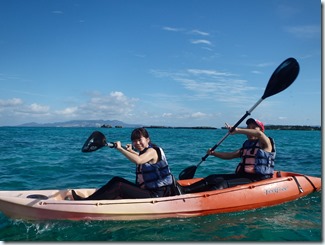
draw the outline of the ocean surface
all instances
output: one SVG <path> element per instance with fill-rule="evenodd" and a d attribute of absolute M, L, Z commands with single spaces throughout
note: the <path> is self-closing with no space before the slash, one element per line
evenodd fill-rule
<path fill-rule="evenodd" d="M 276 242 L 281 241 L 322 241 L 322 193 L 318 192 L 291 202 L 271 207 L 240 212 L 211 215 L 193 218 L 129 221 L 27 221 L 10 219 L 0 212 L 0 241 L 6 241 L 129 241 L 177 241 L 190 242 L 211 241 L 215 242 L 260 241 Z M 108 142 L 120 141 L 124 144 L 130 143 L 131 128 L 29 128 L 19 127 L 0 127 L 0 190 L 62 189 L 71 188 L 98 188 L 114 176 L 120 176 L 132 181 L 134 180 L 134 164 L 130 162 L 115 149 L 105 147 L 93 153 L 81 153 L 81 147 L 92 132 L 98 130 L 105 134 Z M 213 147 L 227 132 L 226 130 L 182 129 L 149 129 L 151 140 L 164 149 L 172 171 L 177 178 L 180 171 L 191 165 L 196 165 L 206 153 L 207 149 Z M 275 139 L 277 149 L 276 170 L 296 172 L 318 177 L 322 176 L 321 157 L 321 131 L 268 130 L 267 135 Z M 222 160 L 211 156 L 197 168 L 195 177 L 203 177 L 213 173 L 232 173 L 237 166 L 238 160 Z M 218 147 L 218 151 L 231 151 L 240 148 L 246 136 L 240 135 L 231 135 Z"/>

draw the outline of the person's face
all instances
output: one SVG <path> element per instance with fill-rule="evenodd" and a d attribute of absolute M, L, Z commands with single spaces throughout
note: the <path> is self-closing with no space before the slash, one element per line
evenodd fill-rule
<path fill-rule="evenodd" d="M 259 126 L 257 124 L 253 123 L 249 123 L 247 126 L 247 129 L 252 129 L 261 130 Z M 256 140 L 257 138 L 258 137 L 252 136 L 247 135 L 247 138 L 250 140 Z"/>
<path fill-rule="evenodd" d="M 139 151 L 141 151 L 147 148 L 148 148 L 150 140 L 149 138 L 146 138 L 142 136 L 138 139 L 136 139 L 132 141 L 133 147 Z"/>

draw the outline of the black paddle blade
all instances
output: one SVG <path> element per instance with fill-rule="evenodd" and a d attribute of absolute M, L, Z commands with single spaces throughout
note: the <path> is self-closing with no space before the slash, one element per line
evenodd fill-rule
<path fill-rule="evenodd" d="M 179 180 L 190 179 L 192 179 L 194 176 L 197 168 L 198 167 L 194 165 L 189 167 L 188 167 L 183 170 L 182 171 L 179 175 Z"/>
<path fill-rule="evenodd" d="M 270 78 L 264 93 L 262 97 L 262 99 L 264 99 L 280 92 L 286 89 L 287 88 L 294 82 L 298 75 L 299 71 L 299 65 L 296 59 L 292 58 L 288 58 L 279 65 Z"/>
<path fill-rule="evenodd" d="M 106 138 L 103 133 L 102 133 L 98 131 L 94 131 L 89 137 L 84 144 L 82 148 L 82 152 L 92 152 L 97 150 L 107 145 Z"/>

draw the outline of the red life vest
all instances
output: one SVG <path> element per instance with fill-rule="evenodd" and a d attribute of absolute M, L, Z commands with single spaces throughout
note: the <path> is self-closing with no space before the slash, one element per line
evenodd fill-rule
<path fill-rule="evenodd" d="M 241 161 L 237 166 L 236 173 L 242 173 L 242 172 L 246 173 L 257 174 L 268 175 L 273 174 L 274 170 L 274 162 L 276 153 L 274 140 L 269 136 L 272 146 L 272 152 L 267 152 L 261 149 L 259 140 L 246 140 L 243 145 L 240 151 Z"/>

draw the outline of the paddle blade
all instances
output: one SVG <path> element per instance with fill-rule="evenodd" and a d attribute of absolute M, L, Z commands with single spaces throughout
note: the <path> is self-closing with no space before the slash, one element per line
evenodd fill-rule
<path fill-rule="evenodd" d="M 94 131 L 89 137 L 84 144 L 82 148 L 82 152 L 92 152 L 97 150 L 107 145 L 106 138 L 103 133 L 102 133 L 98 131 Z"/>
<path fill-rule="evenodd" d="M 299 65 L 296 59 L 292 58 L 288 58 L 279 65 L 270 78 L 264 93 L 262 97 L 262 99 L 264 99 L 280 92 L 286 89 L 287 88 L 294 82 L 298 75 L 299 71 Z"/>
<path fill-rule="evenodd" d="M 183 170 L 182 171 L 179 175 L 179 180 L 190 179 L 192 179 L 194 176 L 197 168 L 198 167 L 194 165 L 189 167 L 188 167 Z"/>

